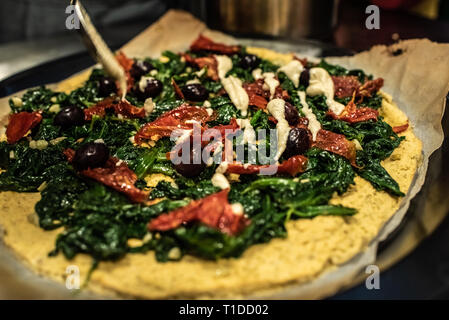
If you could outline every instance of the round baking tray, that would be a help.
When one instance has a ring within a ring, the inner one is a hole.
[[[407,214],[397,229],[384,241],[379,245],[376,263],[382,272],[380,279],[380,290],[368,290],[364,284],[367,274],[361,274],[357,277],[343,290],[332,299],[393,298],[416,298],[449,297],[449,229],[449,220],[446,216],[449,211],[448,183],[449,179],[449,168],[443,164],[449,163],[449,146],[446,138],[443,144],[430,158],[426,181],[422,189],[412,201]],[[60,81],[75,73],[91,66],[94,62],[87,53],[78,53],[42,64],[11,76],[0,82],[0,97],[10,95],[18,91],[28,88]],[[312,57],[318,57],[350,55],[350,51],[314,41],[288,42],[247,39],[240,39],[240,43],[253,46],[268,47],[281,52],[293,52]],[[30,292],[24,295],[23,291],[28,289],[21,278],[14,288],[1,288],[0,295],[4,298],[40,298],[39,293]],[[449,120],[446,112],[442,122],[446,137],[449,129]],[[19,286],[23,286],[22,292]],[[55,296],[44,296],[48,298]]]

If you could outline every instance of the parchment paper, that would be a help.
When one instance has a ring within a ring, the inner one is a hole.
[[[441,122],[444,111],[445,98],[449,90],[449,44],[438,44],[425,39],[416,39],[401,42],[390,47],[381,45],[351,57],[326,58],[329,61],[350,68],[358,68],[385,79],[384,91],[392,95],[394,101],[407,115],[416,135],[423,141],[423,161],[417,172],[407,195],[403,200],[400,208],[384,226],[376,237],[365,250],[343,265],[322,275],[314,281],[298,286],[284,287],[281,291],[263,293],[247,298],[272,298],[276,299],[295,298],[320,298],[333,294],[348,283],[368,265],[375,262],[378,243],[387,237],[399,224],[406,213],[411,200],[422,187],[427,169],[429,156],[442,145],[443,137]],[[172,10],[124,46],[122,50],[130,57],[158,57],[164,49],[177,52],[186,50],[195,38],[202,33],[217,41],[227,43],[236,43],[235,39],[219,32],[208,30],[205,25],[186,12]],[[2,98],[0,102],[0,116],[9,112],[8,98]],[[391,53],[398,48],[403,50],[402,54],[395,56]]]

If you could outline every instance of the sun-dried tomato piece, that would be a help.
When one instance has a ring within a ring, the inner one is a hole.
[[[143,139],[149,139],[156,140],[162,137],[170,136],[173,131],[177,129],[192,129],[194,122],[204,125],[208,121],[214,118],[207,113],[206,108],[195,106],[191,106],[187,104],[183,104],[175,109],[166,112],[154,121],[146,124],[137,132],[134,139],[137,144],[141,144]]]
[[[339,98],[349,97],[353,96],[354,92],[357,92],[358,88],[362,85],[361,84],[356,76],[331,76],[332,79],[334,84],[334,88],[335,96]]]
[[[408,122],[403,125],[397,126],[396,126],[392,128],[394,130],[392,131],[396,133],[396,134],[399,133],[403,132],[407,130],[409,126],[409,123]]]
[[[149,231],[166,231],[174,229],[185,223],[194,222],[199,222],[208,226],[219,230],[224,233],[231,235],[235,235],[241,232],[251,221],[243,215],[234,213],[228,199],[229,189],[225,189],[217,193],[208,196],[202,199],[195,200],[186,206],[161,215],[149,222],[148,227]]]
[[[90,121],[94,115],[100,117],[104,117],[106,113],[106,110],[110,109],[114,109],[115,114],[120,114],[128,118],[141,118],[145,117],[145,112],[144,108],[140,108],[132,105],[126,101],[116,101],[114,97],[109,97],[99,102],[95,105],[84,110],[85,120]]]
[[[131,90],[134,85],[134,78],[131,76],[130,71],[134,63],[135,63],[133,59],[128,58],[122,51],[118,52],[115,57],[116,59],[124,70],[126,75],[127,81],[127,91]],[[120,88],[119,84],[117,82],[117,88]]]
[[[205,36],[201,35],[199,35],[199,37],[191,44],[190,49],[190,50],[194,52],[197,51],[212,51],[212,52],[224,54],[229,55],[240,52],[240,46],[234,45],[226,45],[221,43],[217,43]]]
[[[305,171],[307,164],[307,157],[300,155],[295,155],[284,161],[280,165],[246,165],[239,163],[232,163],[228,164],[226,172],[228,173],[243,174],[259,174],[262,170],[266,169],[273,168],[273,172],[281,174],[287,174],[293,176]],[[276,168],[272,167],[276,166]]]
[[[174,79],[173,77],[171,80],[171,82],[175,93],[178,98],[184,100],[184,95],[182,91]]]
[[[248,95],[249,99],[249,106],[255,106],[259,109],[266,109],[267,104],[270,99],[270,94],[269,90],[264,90],[264,79],[259,79],[251,83],[246,83],[242,85]],[[274,97],[272,98],[277,98],[287,100],[290,98],[288,93],[285,89],[284,91],[281,86],[277,86],[275,90]]]
[[[212,80],[217,81],[219,80],[218,71],[218,63],[215,57],[211,56],[194,58],[187,54],[185,54],[181,55],[185,58],[186,62],[197,67],[201,69],[205,67],[207,67],[207,76],[212,79]]]
[[[137,175],[129,168],[125,162],[111,156],[107,161],[104,167],[90,168],[80,171],[80,174],[95,180],[115,190],[124,194],[133,202],[140,203],[145,202],[148,198],[149,192],[138,189],[134,184],[137,182]],[[69,162],[72,162],[75,152],[73,149],[67,149],[63,151]]]
[[[351,123],[355,123],[363,121],[372,120],[377,121],[378,116],[379,114],[377,110],[368,107],[364,107],[358,108],[354,102],[354,99],[352,99],[345,108],[340,115],[337,115],[331,111],[326,112],[328,113],[326,114],[334,119],[337,119]]]
[[[306,58],[300,58],[295,55],[294,54],[293,59],[299,61],[305,68],[307,65],[308,59]]]
[[[312,142],[312,147],[316,147],[320,149],[324,150],[340,155],[344,157],[350,161],[351,165],[356,166],[356,148],[354,143],[346,139],[344,135],[336,133],[322,129],[317,132],[316,140]]]
[[[7,142],[10,144],[14,144],[15,143],[25,136],[26,133],[42,121],[42,117],[40,113],[36,111],[34,112],[27,112],[23,111],[23,112],[11,114],[9,117],[9,122],[6,131]]]
[[[369,80],[367,81],[358,89],[357,96],[364,97],[370,97],[375,93],[383,86],[384,82],[383,78],[378,78],[374,80]]]

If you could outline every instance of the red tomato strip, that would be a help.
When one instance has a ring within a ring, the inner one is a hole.
[[[207,76],[212,79],[212,80],[217,81],[219,80],[218,71],[218,63],[216,59],[212,56],[194,58],[187,54],[183,54],[184,59],[185,57],[186,62],[197,67],[201,69],[205,67],[207,67]]]
[[[95,180],[113,189],[126,195],[132,202],[141,203],[145,202],[148,198],[149,192],[138,189],[135,185],[137,178],[136,174],[130,169],[125,162],[114,157],[110,157],[104,167],[92,168],[94,169],[89,168],[80,172],[80,174]],[[73,149],[67,149],[63,151],[69,162],[72,162],[75,152]]]
[[[344,157],[349,160],[352,165],[357,167],[356,162],[356,151],[355,144],[347,139],[344,135],[321,129],[317,134],[316,141],[312,141],[312,146],[340,155]]]
[[[362,85],[361,84],[356,76],[331,76],[332,79],[334,84],[334,88],[335,96],[339,98],[349,97],[353,96],[354,92],[357,92],[358,88]]]
[[[131,90],[134,84],[134,80],[130,73],[130,71],[134,63],[134,60],[129,58],[121,51],[116,55],[116,60],[117,60],[124,70],[127,78],[127,91]],[[119,84],[117,82],[117,88],[120,88]]]
[[[378,78],[374,80],[369,80],[364,83],[358,90],[357,96],[366,97],[370,97],[375,93],[383,86],[384,82],[383,78]]]
[[[395,134],[403,132],[407,130],[409,126],[409,125],[408,121],[406,124],[398,126],[393,127],[393,132],[397,133]]]
[[[41,114],[38,112],[27,112],[23,111],[23,112],[11,114],[9,117],[9,122],[6,131],[7,142],[10,144],[14,144],[15,143],[25,136],[26,133],[37,125],[41,122],[42,118]]]
[[[149,231],[167,231],[176,228],[185,223],[192,222],[199,222],[229,235],[235,235],[242,231],[251,221],[243,215],[234,213],[232,207],[228,201],[228,195],[229,189],[225,189],[217,193],[208,196],[202,199],[195,200],[186,206],[161,215],[149,222],[148,227]]]
[[[252,83],[244,83],[243,87],[247,93],[249,98],[249,105],[255,106],[259,109],[265,109],[267,105],[270,98],[270,92],[263,89],[264,83],[264,79],[259,79]],[[287,91],[282,89],[280,85],[275,89],[274,98],[278,98],[286,100],[289,99],[289,95]]]
[[[307,164],[307,157],[300,155],[295,156],[291,157],[277,166],[277,170],[276,173],[283,174],[288,174],[294,176],[300,173],[305,171]],[[260,174],[261,170],[266,169],[270,167],[269,165],[250,165],[246,166],[240,163],[232,163],[228,165],[226,173],[245,174]]]
[[[354,92],[357,97],[371,97],[373,93],[377,92],[384,84],[384,79],[380,78],[373,80],[368,80],[362,85],[356,76],[331,76],[334,84],[335,97],[342,98],[353,96]]]
[[[115,114],[120,114],[128,118],[141,118],[145,117],[145,112],[144,108],[140,108],[132,105],[126,101],[116,101],[112,96],[101,101],[95,105],[84,110],[85,120],[90,121],[94,115],[101,117],[104,117],[106,113],[106,110],[110,109],[114,109]]]
[[[176,95],[179,99],[183,99],[184,101],[184,95],[174,79],[173,77],[171,80],[172,85],[174,89],[174,91]]]
[[[331,111],[328,111],[327,114],[334,119],[337,119],[351,123],[355,123],[363,121],[372,120],[377,121],[378,116],[379,114],[377,110],[368,107],[364,107],[358,108],[354,102],[354,99],[352,99],[345,108],[340,115],[337,115]]]
[[[199,51],[210,51],[223,54],[229,55],[240,52],[240,46],[234,45],[226,45],[221,43],[217,43],[206,37],[202,35],[198,35],[200,36],[191,44],[190,49],[190,50],[194,52]]]
[[[203,125],[206,122],[212,120],[205,108],[183,104],[177,108],[164,113],[154,121],[146,124],[135,134],[135,141],[137,144],[141,144],[143,139],[149,139],[156,140],[162,137],[170,136],[173,131],[177,129],[193,129],[193,123],[187,123],[188,120],[193,120],[199,122]]]

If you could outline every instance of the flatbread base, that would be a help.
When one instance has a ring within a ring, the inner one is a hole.
[[[287,239],[273,239],[269,243],[252,246],[240,258],[207,261],[187,255],[179,262],[158,263],[152,251],[142,254],[128,254],[118,262],[102,262],[92,275],[86,289],[102,294],[154,299],[177,298],[238,298],[263,292],[281,290],[289,285],[305,283],[349,260],[367,247],[368,243],[376,236],[383,225],[398,209],[403,198],[392,197],[385,192],[378,192],[365,180],[357,176],[355,182],[343,196],[334,196],[330,202],[356,208],[359,212],[351,217],[324,216],[287,222],[288,235]],[[67,267],[74,265],[80,269],[81,283],[85,279],[93,261],[89,256],[81,254],[69,261],[61,254],[49,258],[48,253],[54,248],[56,236],[63,230],[45,231],[39,227],[34,209],[35,203],[41,198],[38,193],[1,192],[0,197],[0,224],[4,231],[3,242],[35,272],[64,283],[67,276]],[[398,183],[402,191],[406,193],[422,160],[422,144],[410,127],[402,134],[406,138],[389,158],[383,161],[383,166]],[[380,113],[391,126],[401,125],[407,122],[407,117],[391,100],[390,96],[385,93]],[[84,72],[59,84],[58,91],[72,90],[86,79],[88,73]],[[274,51],[251,48],[255,53],[268,58]],[[286,60],[291,60],[292,56],[283,55]],[[275,54],[279,60],[282,54]]]

